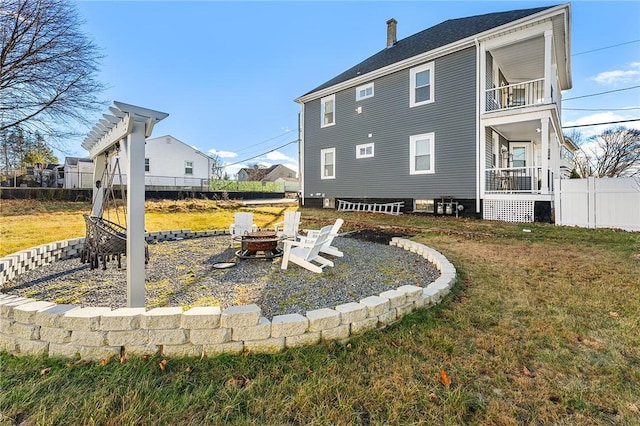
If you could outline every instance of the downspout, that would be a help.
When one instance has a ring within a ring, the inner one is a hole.
[[[476,191],[476,213],[481,213],[481,194],[482,172],[481,162],[482,160],[482,156],[480,152],[480,125],[481,103],[482,98],[481,91],[482,86],[481,83],[481,55],[480,46],[477,38],[474,38],[474,42],[476,47],[476,54],[477,58],[476,63],[476,78],[477,84],[476,107],[476,162],[477,168]]]
[[[299,200],[300,206],[305,206],[305,197],[304,174],[304,156],[305,152],[304,147],[304,108],[305,104],[301,102],[301,111],[298,116],[298,162],[300,186]]]

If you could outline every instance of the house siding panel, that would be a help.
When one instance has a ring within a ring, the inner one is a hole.
[[[375,96],[356,102],[355,87],[336,93],[336,125],[320,129],[320,101],[316,100],[305,104],[304,124],[305,128],[305,159],[304,163],[305,197],[435,198],[445,195],[457,198],[475,198],[476,152],[475,128],[476,124],[476,80],[475,47],[435,59],[435,102],[409,109],[409,68],[375,80]],[[409,137],[416,134],[435,132],[435,174],[409,175]],[[336,179],[320,179],[320,149],[336,147]],[[375,157],[356,159],[355,146],[373,142]],[[359,106],[363,108],[360,114],[355,110]]]

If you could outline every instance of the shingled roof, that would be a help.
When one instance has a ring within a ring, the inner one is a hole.
[[[398,41],[394,45],[379,52],[307,93],[303,97],[310,94],[404,60],[458,41],[526,17],[557,6],[543,7],[492,13],[463,18],[453,19],[448,20]]]

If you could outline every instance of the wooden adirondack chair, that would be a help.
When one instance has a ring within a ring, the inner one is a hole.
[[[330,234],[327,239],[323,246],[321,247],[320,252],[326,254],[338,257],[342,257],[345,255],[339,249],[334,246],[332,246],[333,240],[338,234],[338,232],[345,220],[338,218],[332,226]],[[307,239],[313,239],[317,237],[319,230],[307,230],[307,237],[298,237],[302,242],[306,242]]]
[[[333,262],[320,256],[319,252],[321,248],[325,243],[331,231],[332,226],[330,225],[321,229],[315,239],[311,238],[307,238],[305,242],[290,240],[283,241],[284,247],[284,253],[282,258],[281,269],[286,270],[290,261],[304,268],[316,273],[322,273],[325,266],[334,266]]]
[[[275,232],[278,237],[284,237],[288,239],[297,239],[299,229],[301,212],[297,211],[288,211],[284,213],[284,221],[275,224]]]

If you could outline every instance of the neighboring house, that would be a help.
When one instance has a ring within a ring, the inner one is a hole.
[[[216,160],[172,136],[168,135],[146,140],[145,149],[145,185],[148,190],[162,190],[185,189],[208,190],[213,168]],[[125,160],[121,153],[112,153],[110,164],[113,171],[113,183],[117,185],[121,182],[127,184]],[[79,167],[84,167],[85,161],[90,165],[81,170],[82,182],[82,187],[92,188],[93,172],[93,162],[89,159],[78,159]],[[67,167],[65,161],[65,185],[73,185],[76,181],[67,181]],[[114,167],[116,157],[120,159],[119,167]],[[64,186],[71,188],[75,186]]]
[[[64,165],[64,189],[85,188],[92,188],[93,174],[94,167],[91,158],[66,157]]]
[[[396,20],[387,21],[387,47],[362,62],[300,97],[302,130],[300,164],[303,206],[332,207],[336,199],[373,202],[404,201],[406,211],[482,214],[483,218],[516,221],[551,220],[554,179],[561,176],[563,138],[561,124],[561,90],[571,89],[570,52],[570,4],[510,11],[449,20],[401,40],[396,40]]]
[[[238,181],[250,181],[273,182],[280,182],[284,183],[285,192],[296,192],[300,189],[299,180],[295,171],[281,164],[277,164],[267,168],[243,168],[238,171]]]

